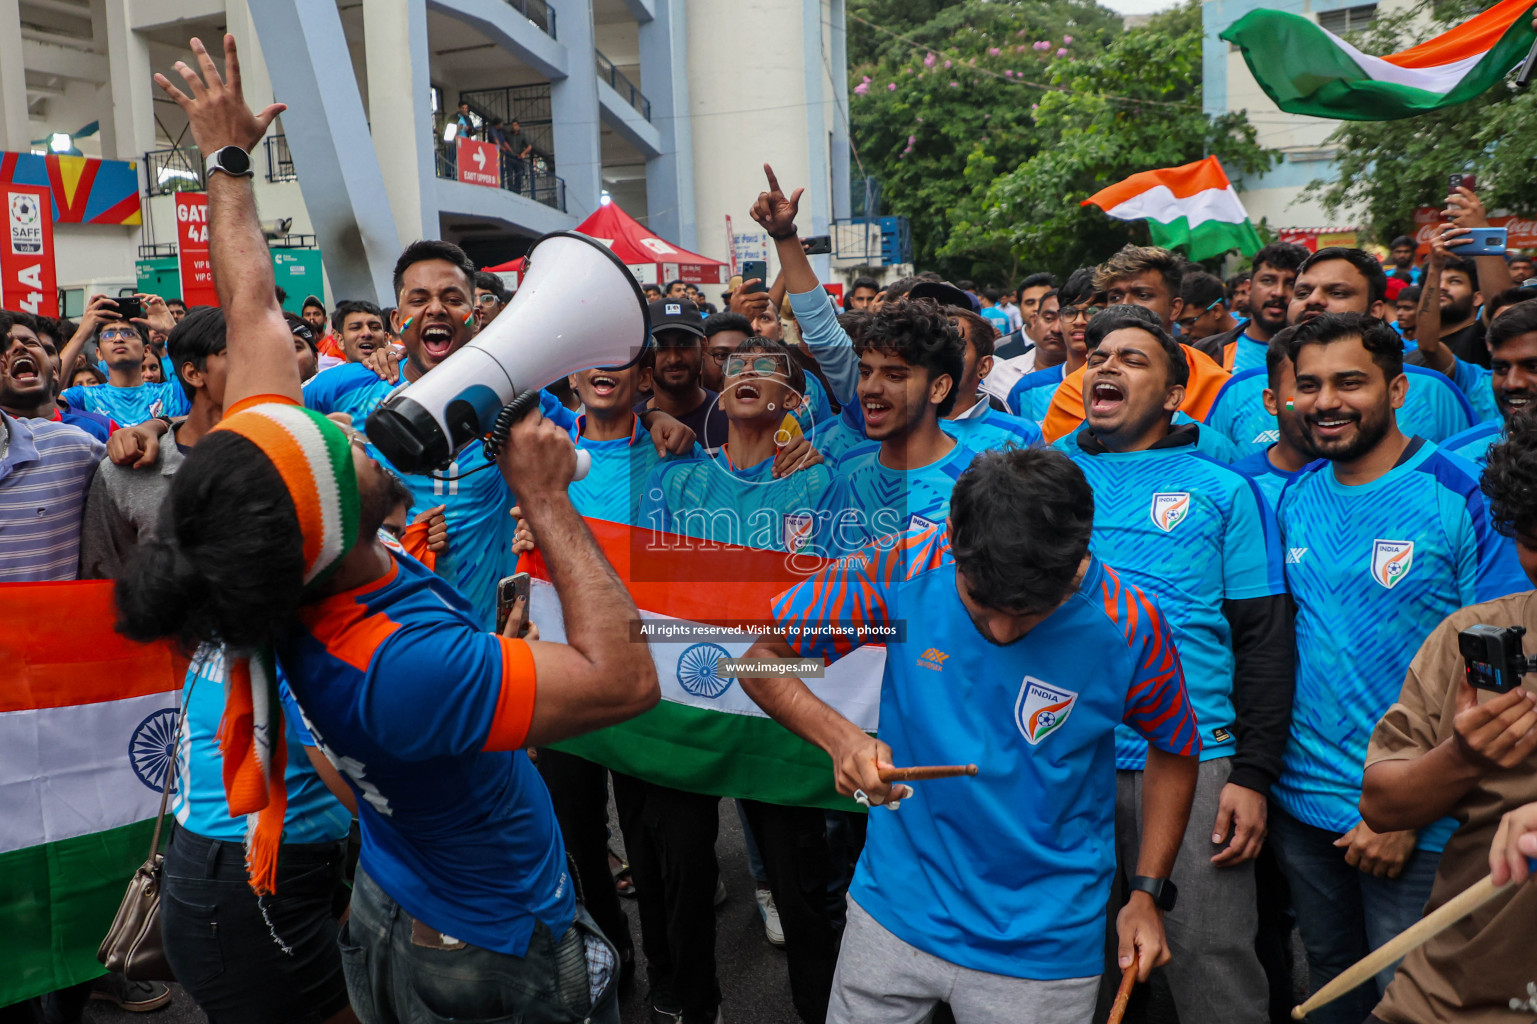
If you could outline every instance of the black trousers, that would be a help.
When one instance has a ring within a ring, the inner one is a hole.
[[[579,890],[589,913],[625,963],[633,960],[634,948],[629,922],[620,905],[608,862],[607,804],[608,798],[607,768],[569,753],[545,748],[539,751],[537,767],[548,789],[567,850],[575,869]]]
[[[827,905],[830,868],[824,811],[814,808],[788,807],[743,799],[742,806],[758,845],[784,933],[792,1001],[803,1024],[824,1024],[837,957],[837,941]]]
[[[612,778],[619,817],[637,896],[641,933],[653,1005],[683,1012],[685,1024],[713,1022],[721,1001],[715,958],[716,927],[714,898],[719,872],[715,851],[719,798],[672,789],[614,772]]]

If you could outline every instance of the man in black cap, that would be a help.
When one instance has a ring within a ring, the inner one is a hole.
[[[643,361],[643,370],[651,375],[652,397],[634,408],[637,414],[653,409],[668,413],[692,429],[700,446],[712,454],[726,441],[728,427],[727,418],[718,401],[718,394],[702,385],[704,329],[700,312],[694,304],[682,298],[666,298],[649,303],[653,345]]]

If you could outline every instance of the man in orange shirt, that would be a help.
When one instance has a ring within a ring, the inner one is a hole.
[[[1095,274],[1096,299],[1103,298],[1099,305],[1131,304],[1147,308],[1159,318],[1165,330],[1170,332],[1183,307],[1180,295],[1183,261],[1177,254],[1162,248],[1127,245],[1103,264]],[[1189,379],[1180,411],[1201,422],[1230,374],[1218,363],[1190,346],[1182,346],[1189,366]],[[1083,372],[1081,368],[1067,376],[1057,390],[1042,426],[1047,441],[1052,442],[1076,429],[1085,419],[1082,391]]]

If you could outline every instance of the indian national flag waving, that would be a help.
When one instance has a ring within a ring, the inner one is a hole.
[[[1251,10],[1219,36],[1240,48],[1258,84],[1283,111],[1343,120],[1394,120],[1465,102],[1490,88],[1523,61],[1535,37],[1528,16],[1533,0],[1503,0],[1470,19],[1421,44],[1383,57],[1368,55],[1301,15],[1273,10]]]
[[[1263,246],[1242,203],[1214,155],[1199,161],[1177,167],[1140,172],[1085,199],[1082,204],[1099,206],[1108,216],[1123,220],[1147,219],[1153,243],[1168,248],[1187,246],[1190,260],[1201,260],[1237,249],[1250,256]]]
[[[184,664],[166,645],[136,645],[113,632],[112,582],[0,583],[0,699],[0,922],[0,1007],[104,974],[95,954],[120,904],[130,877],[147,855],[166,771],[170,770]]]
[[[631,721],[557,744],[558,748],[648,781],[687,791],[796,806],[857,810],[856,803],[835,793],[830,758],[767,717],[745,693],[735,678],[716,669],[721,658],[740,658],[770,624],[770,600],[826,562],[821,559],[721,544],[588,519],[595,538],[635,600],[642,617],[631,634],[644,634],[657,669],[663,699],[655,708]],[[824,678],[807,680],[814,693],[867,732],[876,732],[885,650],[867,645],[827,667]],[[529,611],[544,640],[564,642],[560,605],[541,558],[535,552],[523,564],[534,576]]]

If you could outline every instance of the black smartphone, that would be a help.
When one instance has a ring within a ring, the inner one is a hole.
[[[807,255],[831,253],[831,244],[830,235],[821,235],[808,237],[802,240],[803,250]]]
[[[1449,194],[1455,195],[1458,188],[1465,188],[1471,191],[1476,191],[1476,175],[1471,172],[1451,173],[1449,180]]]
[[[121,296],[114,299],[116,306],[116,311],[126,320],[144,317],[144,310],[142,301],[136,297],[130,296]]]
[[[744,282],[756,279],[761,283],[748,288],[749,293],[768,291],[768,283],[767,262],[762,260],[744,260],[741,266],[742,275]]]
[[[518,626],[515,636],[522,637],[528,632],[528,610],[527,601],[530,591],[530,573],[521,572],[511,576],[505,577],[499,581],[497,591],[497,635],[504,635],[508,620],[516,603],[520,597],[524,599],[521,622]]]

